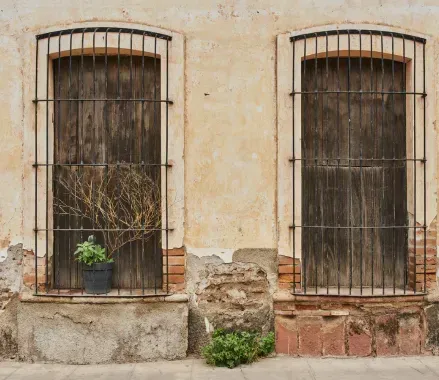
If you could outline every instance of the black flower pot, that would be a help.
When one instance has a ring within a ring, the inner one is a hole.
[[[89,266],[84,265],[83,272],[83,277],[85,292],[88,294],[102,294],[109,293],[111,289],[112,277],[112,271],[113,263],[96,263]]]

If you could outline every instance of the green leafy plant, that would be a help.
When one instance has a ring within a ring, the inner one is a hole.
[[[108,263],[113,262],[113,259],[107,257],[105,248],[101,247],[102,246],[96,243],[95,235],[90,235],[86,242],[77,244],[77,249],[74,253],[76,260],[89,266],[96,263]]]
[[[233,332],[227,332],[221,329],[217,329],[213,334],[211,342],[203,348],[202,353],[208,364],[223,367],[233,368],[241,364],[246,364],[254,362],[260,357],[266,356],[273,352],[275,343],[274,334],[275,333],[271,332],[264,336],[258,333],[241,331]]]

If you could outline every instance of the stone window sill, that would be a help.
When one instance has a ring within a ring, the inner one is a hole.
[[[426,297],[425,293],[390,296],[348,296],[304,295],[294,295],[287,291],[280,291],[273,294],[273,300],[275,303],[280,302],[296,302],[319,303],[323,304],[326,303],[359,304],[382,303],[412,302],[422,302]]]
[[[38,295],[28,292],[23,292],[18,295],[21,302],[30,303],[54,303],[58,304],[62,303],[73,304],[114,304],[137,303],[153,303],[160,302],[183,303],[188,303],[188,298],[187,294],[161,294],[145,296],[146,297],[138,296],[131,297],[129,296],[113,296],[73,295],[46,295],[44,294]]]

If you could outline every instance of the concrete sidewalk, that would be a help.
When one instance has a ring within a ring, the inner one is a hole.
[[[205,365],[203,361],[190,359],[170,362],[160,362],[136,364],[75,366],[51,364],[32,364],[12,362],[0,362],[0,380],[33,379],[31,380],[75,379],[148,380],[156,379],[171,380],[184,380],[188,379],[201,380],[251,380],[309,380],[332,379],[336,380],[369,379],[373,380],[388,379],[396,379],[400,380],[411,379],[439,379],[439,357],[372,358],[346,359],[315,359],[280,357],[276,357],[262,360],[250,366],[244,366],[231,370],[224,368],[213,368]]]

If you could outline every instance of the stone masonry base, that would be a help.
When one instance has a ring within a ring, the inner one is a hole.
[[[274,304],[275,315],[276,349],[277,353],[295,356],[309,356],[313,357],[328,356],[392,356],[417,355],[425,353],[425,317],[422,297],[411,297],[387,299],[334,298],[312,297],[301,296],[291,300],[292,296],[278,297]]]
[[[156,360],[172,360],[186,357],[188,334],[188,302],[154,302],[148,301],[117,303],[106,303],[93,304],[51,301],[45,302],[38,301],[20,302],[18,313],[18,352],[20,360],[29,361],[40,361],[73,364],[123,363]]]

